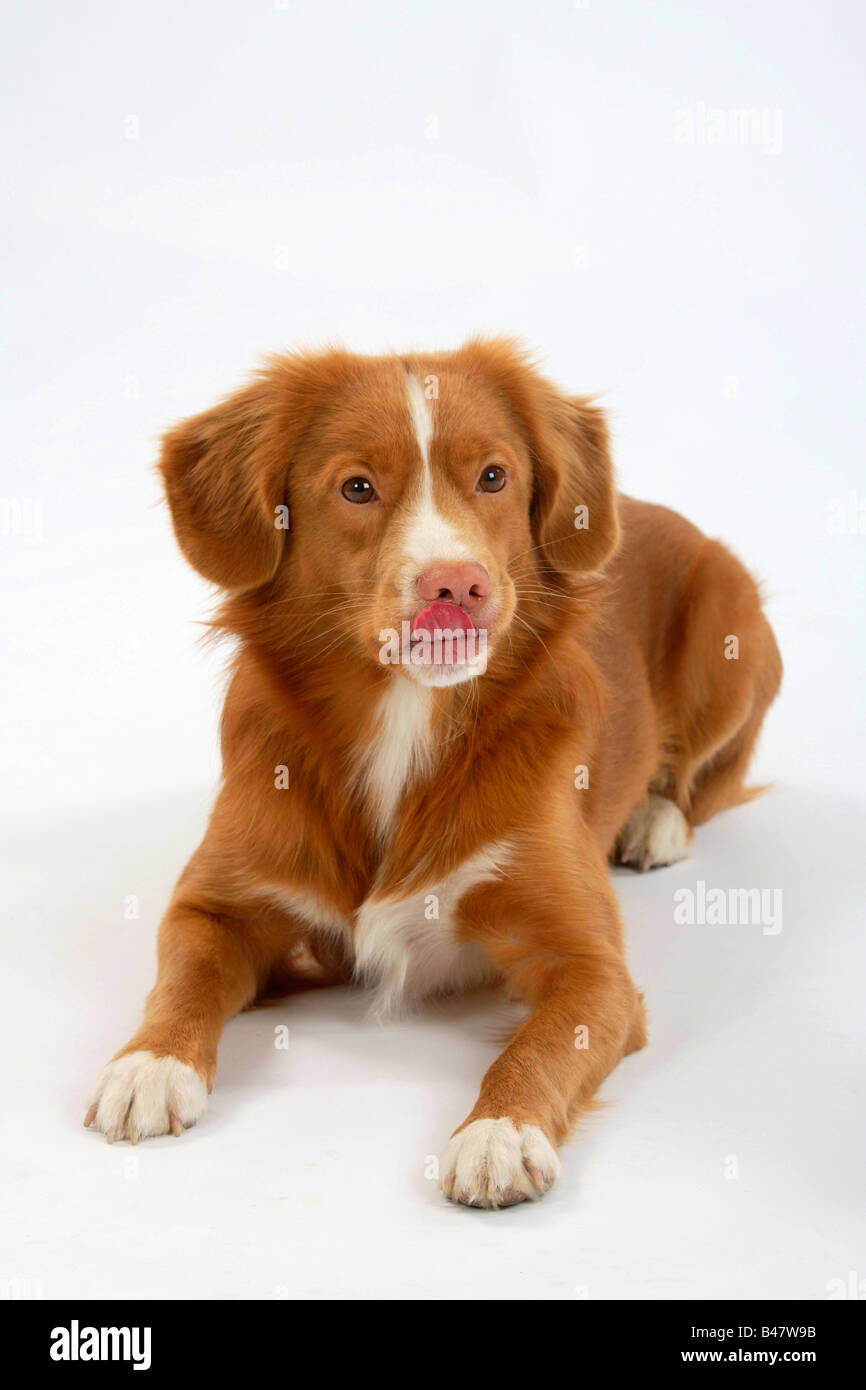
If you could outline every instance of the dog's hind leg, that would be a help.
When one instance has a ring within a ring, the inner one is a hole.
[[[762,610],[759,589],[742,564],[716,541],[706,541],[699,551],[684,582],[682,608],[671,643],[674,649],[673,676],[664,693],[663,723],[673,737],[664,768],[650,790],[661,792],[678,806],[690,826],[700,825],[719,811],[746,801],[760,789],[748,789],[744,780],[765,714],[781,684],[782,664],[773,632]]]

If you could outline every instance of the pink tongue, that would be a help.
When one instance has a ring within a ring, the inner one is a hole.
[[[474,625],[470,617],[462,607],[449,602],[435,602],[416,616],[413,627],[413,632],[427,631],[431,633],[447,630],[455,631],[459,630],[474,631]]]
[[[434,602],[416,616],[413,626],[413,635],[425,632],[430,634],[427,660],[432,664],[453,664],[467,655],[467,642],[455,638],[445,639],[441,634],[447,631],[452,633],[463,632],[468,633],[476,631],[471,618],[461,606],[447,602]]]

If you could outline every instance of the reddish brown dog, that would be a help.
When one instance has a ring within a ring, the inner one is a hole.
[[[159,932],[159,976],[141,1027],[102,1075],[86,1120],[114,1140],[181,1131],[203,1115],[224,1023],[255,1000],[309,984],[358,978],[371,986],[377,1010],[495,978],[528,1005],[528,1017],[483,1079],[477,1103],[452,1138],[442,1166],[442,1188],[459,1202],[496,1207],[543,1194],[558,1173],[557,1149],[612,1067],[646,1040],[643,1002],[626,968],[620,915],[606,865],[612,856],[643,869],[687,854],[694,826],[748,797],[743,778],[763,717],[780,684],[781,661],[753,579],[727,549],[669,510],[616,494],[603,415],[589,400],[561,395],[511,343],[475,341],[455,353],[375,358],[335,351],[273,359],[248,388],[167,434],[161,466],[178,541],[193,566],[228,593],[217,623],[241,640],[223,717],[224,781],[204,841],[184,871]],[[574,1046],[581,1026],[590,1045]]]

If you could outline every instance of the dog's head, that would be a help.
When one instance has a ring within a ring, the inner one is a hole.
[[[188,559],[206,578],[267,611],[307,651],[318,640],[320,652],[344,645],[427,685],[455,684],[481,674],[507,634],[518,635],[521,607],[537,609],[539,595],[568,588],[572,577],[600,568],[617,542],[617,520],[606,427],[600,410],[585,399],[565,397],[533,369],[519,350],[506,341],[476,341],[453,353],[373,358],[337,351],[273,358],[253,383],[213,409],[176,427],[164,439],[161,466],[178,541]]]

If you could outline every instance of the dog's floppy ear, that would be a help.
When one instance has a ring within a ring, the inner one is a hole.
[[[273,388],[262,378],[210,409],[178,425],[164,436],[160,465],[178,543],[190,563],[209,580],[231,590],[263,584],[275,572],[286,538],[286,528],[278,529],[276,510],[283,500],[287,462],[287,439],[280,439],[274,416]]]
[[[548,386],[536,422],[533,442],[535,481],[532,518],[541,560],[556,571],[588,571],[600,568],[616,548],[619,537],[616,497],[607,426],[603,412],[588,398],[567,398]]]
[[[508,401],[524,433],[531,454],[533,471],[532,523],[540,564],[551,571],[568,574],[599,569],[617,546],[619,535],[616,497],[607,428],[602,410],[588,397],[567,397],[537,371],[529,356],[515,339],[474,339],[464,348],[470,363],[491,379]]]
[[[177,538],[184,555],[206,578],[227,589],[239,590],[265,584],[275,573],[287,541],[286,488],[291,459],[316,404],[345,364],[346,354],[336,349],[316,354],[291,354],[271,357],[253,382],[211,409],[178,425],[163,438],[160,466]]]

